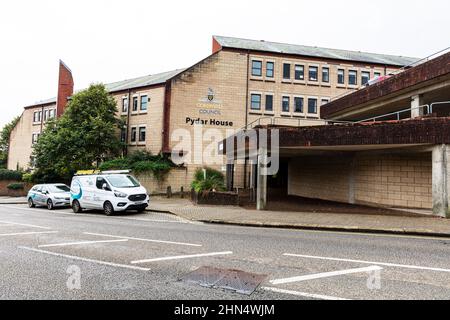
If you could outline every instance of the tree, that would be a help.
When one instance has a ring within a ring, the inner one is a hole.
[[[92,85],[87,89],[76,94],[72,97],[63,115],[58,119],[49,122],[33,149],[36,170],[35,174],[36,180],[48,182],[60,179],[67,180],[78,170],[89,169],[97,166],[104,160],[117,156],[123,150],[123,145],[119,138],[118,131],[123,125],[122,120],[115,117],[117,110],[116,102],[108,93],[103,84]]]
[[[0,168],[6,168],[8,155],[10,139],[10,136],[12,131],[20,120],[20,116],[19,116],[17,117],[16,117],[10,122],[4,126],[0,133]]]

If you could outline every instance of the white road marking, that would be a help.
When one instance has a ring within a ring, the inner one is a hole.
[[[223,255],[229,255],[234,253],[230,251],[227,252],[223,252],[209,253],[203,254],[189,255],[179,256],[167,257],[150,259],[134,261],[131,262],[131,264],[141,264],[155,262],[165,261],[174,260],[187,259],[194,258],[207,257]]]
[[[316,256],[302,255],[285,253],[284,256],[304,258],[321,260],[336,261],[356,263],[375,265],[391,267],[422,270],[442,272],[446,272],[450,273],[450,269],[439,268],[410,265],[397,264],[391,263],[379,262],[375,262],[360,260],[344,259],[338,258],[324,257]]]
[[[296,296],[304,297],[322,300],[342,301],[347,300],[351,300],[349,299],[336,297],[323,295],[307,293],[295,291],[281,289],[270,287],[262,287],[263,290],[269,291],[277,293],[286,294]]]
[[[4,221],[0,221],[0,223],[4,224],[13,225],[28,227],[32,228],[45,229],[52,229],[49,227],[45,227],[34,225],[28,224],[24,224],[12,222]]]
[[[37,247],[42,248],[58,247],[73,246],[88,245],[92,244],[111,243],[122,242],[126,242],[129,240],[127,239],[121,239],[119,240],[113,240],[93,241],[86,241],[78,242],[66,243],[54,244],[40,245]]]
[[[75,256],[68,255],[42,250],[26,247],[17,247],[20,249],[38,253],[50,255],[54,256],[73,260],[77,260],[87,262],[104,265],[113,267],[122,268],[141,271],[150,271],[150,269],[148,268],[144,268],[128,265],[120,264],[109,262],[97,260],[86,258]]]
[[[47,231],[43,232],[30,232],[14,233],[4,234],[0,234],[0,237],[15,236],[35,235],[44,234],[51,234],[58,233],[58,231]]]
[[[322,273],[300,276],[288,278],[273,280],[269,282],[274,285],[293,283],[312,280],[332,277],[351,274],[378,271],[382,270],[383,268],[376,266],[371,266],[371,267],[352,269],[337,271]]]
[[[177,242],[168,241],[162,240],[157,240],[140,238],[128,237],[123,236],[119,236],[104,234],[92,233],[84,232],[84,234],[89,235],[95,236],[106,237],[122,239],[126,239],[136,241],[149,242],[167,244],[197,247],[202,247],[202,245],[196,244]]]

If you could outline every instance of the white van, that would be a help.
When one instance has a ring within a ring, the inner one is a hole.
[[[75,213],[79,213],[86,209],[103,210],[106,215],[111,215],[115,212],[119,212],[135,210],[142,213],[149,205],[149,197],[145,188],[141,186],[137,179],[131,175],[129,171],[119,171],[97,172],[92,173],[84,172],[80,172],[73,177],[71,185],[71,198],[70,203],[72,208]]]

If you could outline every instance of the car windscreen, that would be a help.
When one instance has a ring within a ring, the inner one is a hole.
[[[113,187],[118,188],[133,188],[138,187],[141,185],[139,183],[133,176],[129,175],[111,175],[106,177],[107,179]]]
[[[46,187],[50,193],[61,193],[70,192],[70,188],[68,186],[64,185],[50,185]]]

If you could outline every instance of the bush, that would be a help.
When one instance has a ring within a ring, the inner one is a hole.
[[[105,162],[99,166],[99,169],[102,171],[117,170],[126,170],[131,169],[129,160],[125,158],[119,158],[109,161]]]
[[[197,169],[194,176],[194,180],[191,186],[197,193],[203,193],[213,191],[221,191],[225,190],[225,184],[224,179],[225,181],[224,175],[220,172],[216,170],[209,168],[204,168],[202,169]],[[205,174],[204,170],[206,170],[206,180],[205,178]]]
[[[22,179],[22,172],[18,171],[7,170],[5,169],[0,169],[0,180],[4,181],[7,180],[14,180],[21,181]]]
[[[22,180],[23,182],[32,183],[33,181],[33,174],[29,173],[26,173],[22,175]]]
[[[10,184],[6,187],[10,190],[16,191],[19,190],[24,190],[25,186],[23,183],[12,183],[14,184]]]

